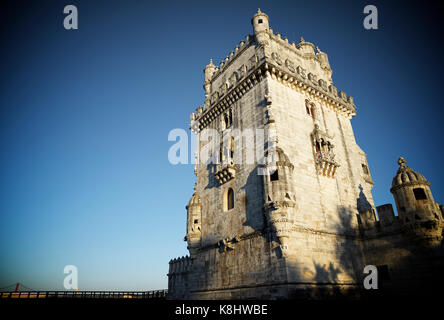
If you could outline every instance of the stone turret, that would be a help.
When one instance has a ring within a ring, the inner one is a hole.
[[[331,78],[333,73],[330,66],[328,58],[328,55],[320,50],[317,46],[316,49],[316,56],[319,62],[321,67],[326,74],[328,78],[328,81],[330,85],[332,84],[332,80]]]
[[[202,215],[201,217],[202,206],[201,201],[196,191],[192,196],[187,206],[186,205],[187,213],[187,233],[185,239],[188,244],[188,249],[190,253],[191,258],[193,258],[201,243],[201,223]]]
[[[308,54],[315,54],[315,47],[313,43],[307,42],[305,41],[303,37],[301,37],[300,40],[299,45],[298,43],[297,48],[301,50],[303,53]]]
[[[438,244],[442,239],[442,233],[443,221],[440,212],[439,204],[435,203],[430,187],[430,184],[424,176],[407,166],[404,158],[400,157],[398,161],[399,167],[397,173],[392,182],[392,187],[390,190],[394,197],[401,225],[406,234],[417,240],[425,240],[429,244]]]
[[[269,26],[269,17],[259,9],[252,19],[251,22],[253,26],[254,34],[256,38],[256,41],[261,45],[265,45],[267,42],[269,38],[268,32]]]
[[[273,235],[274,239],[280,247],[284,257],[288,250],[288,244],[292,226],[294,222],[295,212],[297,208],[294,187],[292,182],[293,178],[293,171],[294,167],[285,153],[280,147],[276,147],[275,158],[275,166],[267,168],[270,174],[263,176],[264,182],[264,187],[265,203],[264,210],[267,221],[267,226]]]
[[[214,74],[217,70],[218,69],[213,63],[211,59],[210,62],[205,68],[204,71],[204,85],[206,101],[208,99],[211,93],[211,80]]]

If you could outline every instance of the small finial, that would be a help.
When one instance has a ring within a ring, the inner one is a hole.
[[[262,12],[261,11],[259,7],[257,11],[258,14]]]
[[[321,51],[317,45],[316,47],[317,53],[321,53]]]
[[[304,38],[301,36],[300,40],[300,44],[301,43],[305,42]]]
[[[406,166],[406,160],[402,157],[401,156],[398,160],[398,164],[399,164],[401,168]]]

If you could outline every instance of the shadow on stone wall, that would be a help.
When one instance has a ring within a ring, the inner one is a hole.
[[[264,177],[257,174],[259,166],[255,166],[250,172],[247,179],[245,185],[241,187],[241,190],[245,192],[245,199],[243,205],[245,209],[246,215],[246,219],[243,225],[252,228],[254,232],[263,232],[265,227],[265,217],[263,213],[264,195],[262,190],[264,189],[263,178]],[[257,206],[259,202],[260,206]]]
[[[205,189],[210,189],[217,186],[219,183],[215,175],[217,169],[217,165],[214,163],[208,163],[207,165],[208,179],[208,183],[206,187],[205,185]]]
[[[359,184],[359,191],[360,189],[359,195],[357,199],[357,208],[359,212],[364,211],[372,209],[372,205],[371,205],[363,191],[363,188],[361,184]]]
[[[359,240],[359,233],[352,223],[352,219],[356,219],[356,214],[349,208],[343,206],[339,206],[337,211],[339,219],[333,229],[337,236],[337,240],[332,252],[330,252],[331,258],[331,262],[326,264],[313,260],[315,274],[312,279],[318,286],[310,288],[310,297],[317,299],[355,299],[359,296],[361,281],[361,277],[363,261],[362,249]]]
[[[307,275],[307,261],[298,260],[298,256],[291,259],[285,258],[276,242],[276,237],[268,232],[266,219],[263,213],[264,196],[263,191],[263,177],[256,174],[259,167],[255,166],[250,172],[245,185],[241,187],[241,191],[246,192],[242,210],[247,214],[243,225],[249,227],[260,235],[277,257],[270,257],[274,264],[268,271],[261,270],[264,276],[271,286],[281,283],[286,286],[287,294],[282,294],[282,297],[301,300],[312,299],[343,300],[377,300],[432,296],[432,292],[443,289],[444,273],[444,252],[442,243],[433,249],[425,247],[421,242],[409,238],[397,228],[387,229],[375,222],[373,226],[357,225],[353,219],[357,219],[358,212],[350,208],[342,206],[337,207],[337,221],[333,226],[329,225],[329,231],[336,235],[327,235],[323,238],[313,233],[319,240],[319,253],[328,248],[327,256],[332,257],[327,259],[312,259],[310,269],[313,274]],[[364,266],[371,264],[380,267],[387,266],[388,274],[379,274],[379,290],[364,290],[363,281],[367,274],[363,274]],[[357,201],[359,210],[368,210],[372,208],[363,191],[363,187],[359,185],[360,192]],[[255,298],[261,299],[280,298],[271,291]],[[333,246],[322,247],[322,239],[334,242]],[[309,251],[305,248],[300,248],[305,254]],[[239,291],[239,299],[244,298]],[[279,276],[271,274],[278,271]],[[207,187],[213,187],[210,183]]]
[[[344,283],[343,278],[353,278],[355,285],[323,286],[312,287],[310,296],[319,299],[348,299],[377,300],[392,299],[393,301],[401,299],[436,299],[436,292],[441,292],[444,287],[444,246],[442,242],[437,246],[429,246],[427,240],[411,238],[399,229],[384,230],[377,221],[372,228],[365,229],[361,224],[357,229],[351,223],[355,215],[349,208],[338,207],[339,221],[335,227],[336,232],[344,238],[344,242],[337,243],[334,249],[332,260],[337,261],[326,265],[313,260],[315,271],[314,279],[317,284],[339,284]],[[364,278],[368,275],[363,272],[365,265],[374,265],[378,267],[378,290],[365,290],[363,286]]]

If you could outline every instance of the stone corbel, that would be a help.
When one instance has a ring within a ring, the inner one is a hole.
[[[228,239],[228,238],[224,238],[226,239],[219,240],[217,244],[219,248],[219,252],[221,253],[236,249],[233,242],[234,238],[231,240]]]

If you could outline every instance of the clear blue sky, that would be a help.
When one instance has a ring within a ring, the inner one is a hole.
[[[411,5],[404,1],[348,1],[201,1],[166,2],[158,6],[145,1],[37,1],[30,4],[8,0],[14,7],[1,7],[0,99],[0,288],[18,281],[34,289],[63,289],[63,267],[71,263],[79,268],[79,289],[140,290],[167,288],[168,259],[186,254],[185,234],[186,204],[193,191],[194,179],[193,165],[170,165],[167,154],[172,143],[167,140],[170,129],[188,127],[189,115],[204,99],[202,70],[211,57],[217,64],[252,30],[250,19],[259,7],[269,15],[272,28],[292,41],[304,37],[329,55],[335,85],[354,97],[358,108],[357,115],[352,121],[358,143],[366,153],[375,184],[373,194],[377,205],[393,202],[389,189],[397,167],[397,157],[405,156],[407,164],[425,175],[431,183],[436,202],[444,203],[442,111],[442,28],[443,8],[434,3]],[[67,31],[62,27],[63,7],[68,4],[76,4],[79,11],[79,30]],[[365,4],[375,4],[379,11],[379,30],[369,32],[362,27]]]

